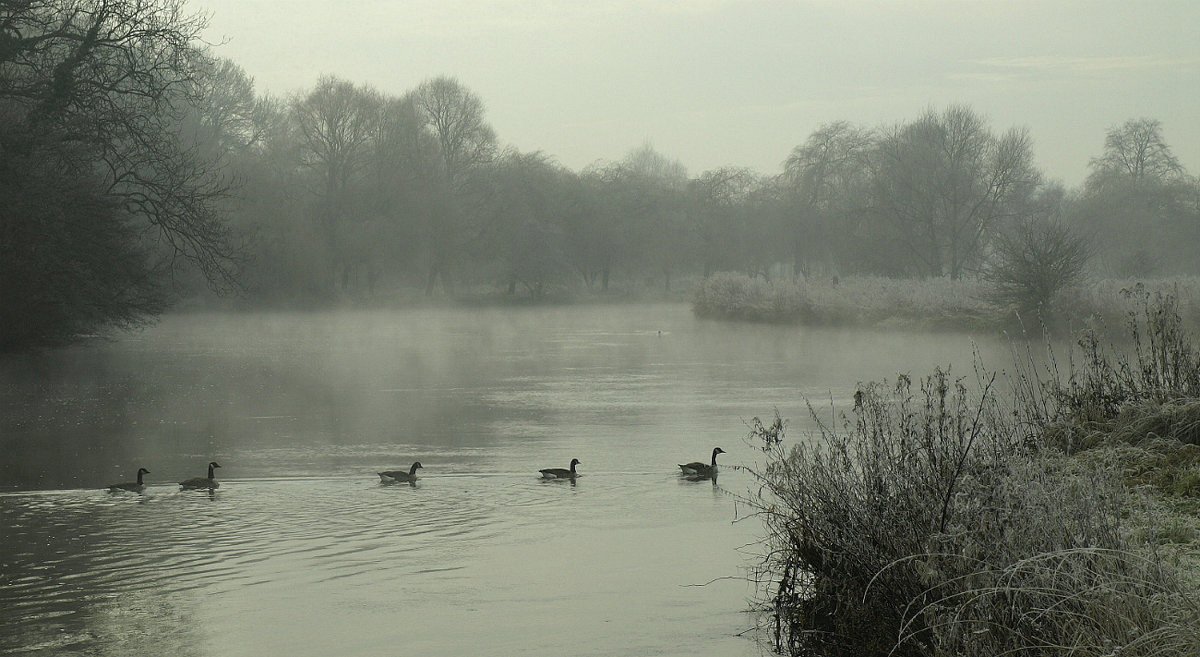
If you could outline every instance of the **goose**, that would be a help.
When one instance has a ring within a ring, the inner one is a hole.
[[[144,468],[139,468],[136,476],[137,482],[128,482],[113,484],[108,487],[109,492],[119,492],[124,491],[141,493],[144,490],[143,475],[151,472]]]
[[[556,468],[540,469],[541,478],[548,479],[574,479],[577,475],[576,466],[581,463],[578,459],[572,459],[570,463],[569,469]]]
[[[207,478],[197,477],[180,482],[180,486],[186,489],[214,489],[219,487],[219,483],[214,480],[214,468],[222,467],[214,461],[208,464],[208,474]]]
[[[381,479],[381,483],[386,483],[407,482],[411,483],[417,481],[416,470],[423,467],[419,461],[413,463],[409,471],[407,472],[401,470],[378,472]]]
[[[683,475],[692,477],[705,478],[709,478],[715,476],[717,472],[717,465],[716,461],[717,455],[725,452],[719,447],[715,447],[712,453],[711,465],[700,462],[695,462],[679,465]]]

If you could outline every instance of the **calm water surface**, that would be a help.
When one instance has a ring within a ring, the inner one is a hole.
[[[937,363],[968,375],[975,348],[989,364],[1007,360],[1007,347],[987,336],[748,326],[696,320],[683,304],[502,310],[451,309],[325,314],[179,315],[119,341],[0,362],[0,653],[27,655],[269,655],[341,656],[419,651],[424,655],[514,655],[560,649],[581,655],[758,655],[749,580],[761,528],[738,500],[750,488],[757,451],[744,441],[747,419],[779,412],[791,420],[791,439],[801,439],[806,401],[846,404],[857,381],[925,373]],[[726,449],[719,483],[681,481],[675,463],[706,459],[716,444]],[[221,462],[216,492],[181,491],[174,482],[202,474],[209,459]],[[419,485],[380,485],[375,471],[406,468],[416,459],[425,465]],[[131,479],[139,465],[150,469],[145,494],[108,494],[102,486]],[[583,461],[575,483],[538,481],[540,467],[565,467],[572,457]]]

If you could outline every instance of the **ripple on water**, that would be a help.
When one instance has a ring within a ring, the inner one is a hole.
[[[450,609],[475,596],[481,566],[500,555],[521,554],[530,545],[532,554],[555,554],[555,547],[537,545],[564,532],[593,532],[655,525],[679,509],[680,495],[703,501],[713,497],[711,485],[679,486],[676,477],[662,472],[587,472],[576,481],[541,482],[532,471],[503,471],[480,475],[452,472],[423,477],[416,486],[382,484],[363,475],[228,481],[214,493],[178,490],[172,486],[153,486],[136,498],[114,500],[103,491],[0,496],[0,519],[12,532],[0,547],[0,562],[5,563],[0,599],[0,651],[28,650],[51,633],[74,636],[99,613],[126,617],[172,613],[160,610],[187,600],[219,596],[280,601],[317,595],[360,605],[350,594],[373,597],[383,610],[402,603],[392,592],[403,591],[408,602]],[[523,596],[520,585],[501,579],[515,597]]]

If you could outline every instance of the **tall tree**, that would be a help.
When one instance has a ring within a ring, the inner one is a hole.
[[[369,252],[368,273],[372,288],[377,267],[387,274],[404,275],[419,259],[418,254],[430,241],[426,236],[435,233],[437,227],[433,225],[448,197],[448,186],[436,139],[425,127],[423,119],[410,97],[390,98],[384,100],[372,145],[365,198],[370,199],[367,208],[372,226],[365,249]]]
[[[866,191],[871,170],[871,155],[876,146],[875,133],[842,121],[821,125],[803,144],[795,147],[785,162],[780,181],[786,191],[787,212],[790,219],[792,257],[794,270],[807,276],[814,274],[819,264],[832,273],[839,271],[839,264],[853,259],[852,244],[862,238],[861,224],[866,208]]]
[[[764,273],[764,261],[768,267],[776,254],[765,248],[771,242],[765,222],[770,214],[754,211],[750,200],[762,183],[757,175],[749,169],[733,167],[723,167],[702,173],[699,177],[690,181],[688,187],[690,223],[696,237],[705,277],[719,270],[744,270],[751,274]]]
[[[312,91],[292,101],[292,113],[300,139],[302,163],[314,174],[313,189],[316,196],[316,217],[325,237],[332,265],[331,274],[339,273],[343,290],[349,285],[355,261],[351,246],[353,233],[360,227],[355,224],[363,218],[358,211],[359,196],[357,192],[368,163],[372,140],[377,131],[382,101],[380,94],[372,88],[358,86],[348,81],[324,75]]]
[[[637,263],[646,270],[662,277],[665,292],[670,292],[673,274],[694,256],[694,233],[688,229],[684,202],[688,180],[686,167],[679,161],[660,153],[648,142],[629,152],[619,164],[622,173],[613,179],[621,182],[618,202],[622,204],[629,230],[630,261]]]
[[[1123,125],[1111,129],[1107,132],[1102,155],[1089,161],[1091,172],[1086,183],[1090,191],[1098,191],[1100,187],[1120,181],[1129,182],[1149,181],[1156,184],[1171,182],[1185,176],[1185,171],[1163,138],[1161,124],[1158,120],[1143,118],[1127,120]]]
[[[1192,246],[1200,239],[1200,183],[1184,169],[1163,138],[1161,124],[1156,120],[1142,118],[1128,121],[1108,131],[1101,156],[1090,161],[1091,171],[1084,184],[1083,195],[1071,216],[1079,229],[1092,235],[1101,267],[1116,275],[1200,274]]]
[[[501,275],[507,282],[510,295],[515,292],[519,283],[534,300],[544,297],[553,283],[559,282],[570,268],[565,249],[565,215],[571,211],[569,189],[571,175],[540,152],[522,154],[514,149],[493,162],[489,169],[488,181],[493,188],[489,196],[486,231],[488,247],[484,256],[498,260]]]
[[[475,171],[492,160],[497,149],[495,132],[485,119],[485,108],[481,99],[454,78],[442,76],[425,81],[410,93],[412,102],[437,140],[447,181],[449,195],[439,207],[437,224],[427,235],[429,261],[426,294],[432,295],[439,276],[445,288],[450,286],[452,268],[458,255],[475,235],[469,228],[469,213],[480,208],[467,207],[468,186]]]
[[[229,189],[217,163],[195,144],[182,128],[194,83],[205,74],[207,57],[199,37],[205,23],[202,17],[185,13],[182,0],[45,0],[0,3],[0,170],[0,196],[6,200],[0,213],[0,350],[64,342],[113,326],[127,326],[151,319],[169,300],[162,276],[177,260],[194,263],[216,289],[233,285],[237,270],[228,228],[216,208]]]
[[[1012,216],[1020,201],[1035,190],[1041,178],[1032,161],[1032,145],[1027,130],[1014,128],[999,136],[993,135],[983,118],[966,106],[954,105],[939,114],[930,109],[916,120],[893,129],[880,140],[873,176],[873,205],[885,229],[905,246],[922,275],[959,277],[978,264],[988,241],[999,224]]]

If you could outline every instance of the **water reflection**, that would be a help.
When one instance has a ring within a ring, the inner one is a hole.
[[[412,480],[401,481],[393,480],[381,480],[378,485],[385,487],[394,487],[405,486],[413,488],[418,488],[418,481],[414,479]]]

